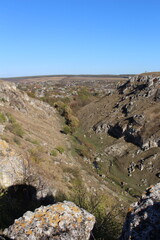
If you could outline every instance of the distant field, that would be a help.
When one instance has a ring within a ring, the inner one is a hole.
[[[85,80],[89,81],[92,80],[97,80],[110,81],[114,80],[113,81],[119,80],[118,81],[122,80],[126,80],[131,75],[127,75],[123,74],[125,75],[57,75],[39,76],[33,76],[23,77],[5,78],[1,78],[2,80],[14,82],[16,83],[21,82],[37,82],[54,81],[60,81],[62,80],[71,81],[80,80],[78,81]]]

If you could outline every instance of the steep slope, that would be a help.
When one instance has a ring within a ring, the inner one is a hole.
[[[157,182],[160,175],[159,161],[160,149],[159,150],[160,142],[160,79],[159,75],[141,75],[130,78],[125,84],[118,87],[117,92],[101,99],[86,106],[79,111],[79,119],[81,119],[81,127],[85,130],[87,137],[97,142],[101,143],[98,149],[99,155],[103,154],[99,163],[97,162],[101,168],[102,174],[107,172],[107,176],[113,180],[121,189],[125,193],[126,191],[135,196],[141,192],[145,187]]]
[[[41,178],[43,179],[43,184],[45,184],[52,189],[60,191],[61,190],[65,191],[70,185],[72,180],[77,173],[77,176],[79,171],[81,168],[81,178],[84,178],[84,182],[88,183],[87,178],[88,173],[85,169],[85,165],[78,160],[76,155],[73,157],[71,153],[72,148],[71,144],[70,137],[62,133],[61,132],[63,120],[59,117],[54,108],[45,103],[28,97],[26,94],[19,91],[14,84],[7,82],[0,82],[0,100],[1,126],[0,124],[1,132],[1,140],[0,144],[3,155],[3,164],[6,166],[6,162],[4,162],[4,158],[7,157],[15,164],[17,163],[13,160],[15,156],[21,160],[21,166],[23,166],[23,170],[21,174],[23,177],[12,181],[8,176],[8,180],[1,180],[1,186],[7,187],[12,184],[23,182],[24,179],[30,183],[34,184],[34,181],[37,188]],[[92,176],[88,177],[91,181]],[[97,181],[95,178],[95,187]],[[94,183],[94,175],[92,180]],[[15,171],[17,168],[15,165]]]
[[[105,223],[103,219],[116,207],[116,210],[123,209],[126,203],[126,198],[118,195],[110,185],[101,177],[97,173],[91,162],[85,159],[76,152],[73,146],[73,141],[79,141],[71,135],[67,135],[61,132],[65,120],[58,114],[54,108],[47,104],[38,100],[30,98],[30,97],[16,88],[16,86],[12,83],[2,81],[0,84],[0,174],[0,229],[3,229],[13,223],[14,219],[20,217],[28,210],[33,210],[43,204],[45,205],[57,201],[66,199],[71,200],[92,213],[94,212],[99,218],[98,226],[96,222],[96,235],[102,235],[100,228],[101,224]],[[106,221],[112,221],[112,217],[111,219]]]

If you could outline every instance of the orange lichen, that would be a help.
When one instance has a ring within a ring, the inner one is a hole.
[[[26,233],[27,235],[31,235],[32,234],[32,230],[28,230]]]
[[[78,207],[74,206],[73,206],[69,208],[71,208],[71,210],[73,210],[75,212],[80,212],[80,209]]]
[[[57,209],[61,211],[64,211],[65,209],[62,204],[60,204],[56,206]]]
[[[134,209],[135,208],[132,207],[128,208],[128,212],[132,212]]]
[[[20,223],[21,227],[25,227],[27,225],[24,223]]]
[[[83,219],[82,220],[82,216],[78,218],[77,221],[79,223],[81,223]]]

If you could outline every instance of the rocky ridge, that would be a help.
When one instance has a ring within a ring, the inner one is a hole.
[[[160,93],[160,77],[156,76],[156,77],[148,75],[144,76],[139,75],[129,79],[126,83],[118,87],[118,91],[120,96],[119,101],[114,104],[112,115],[110,112],[109,116],[113,115],[116,120],[111,121],[110,117],[109,117],[98,123],[93,126],[93,128],[96,133],[100,133],[104,132],[108,133],[114,137],[119,138],[124,137],[126,141],[131,142],[141,147],[141,149],[146,150],[151,148],[160,146],[160,140],[159,123],[158,119],[159,115]]]
[[[42,206],[33,212],[29,211],[24,214],[21,218],[15,220],[14,224],[9,227],[9,228],[4,230],[4,235],[12,239],[23,240],[34,240],[41,239],[45,240],[49,239],[72,240],[78,240],[82,239],[85,240],[89,239],[91,231],[94,225],[95,221],[95,217],[83,209],[81,209],[71,202],[64,201],[63,203],[58,203],[53,205],[45,206],[47,207]]]
[[[85,129],[85,133],[89,140],[97,143],[97,153],[96,157],[100,158],[100,161],[93,162],[95,168],[99,171],[101,176],[105,176],[112,179],[114,184],[120,186],[120,192],[125,195],[130,194],[134,197],[140,196],[142,191],[148,186],[155,184],[159,181],[160,174],[159,162],[160,150],[159,146],[160,136],[160,104],[159,100],[160,78],[160,74],[149,74],[149,73],[132,77],[123,84],[118,86],[117,91],[83,107],[78,113],[79,119],[81,119],[81,128]]]
[[[160,235],[160,221],[159,223],[160,216],[160,183],[159,183],[154,186],[149,187],[139,201],[131,205],[129,209],[123,229],[122,235],[120,239],[123,240],[127,240],[131,239],[138,240],[158,240]]]

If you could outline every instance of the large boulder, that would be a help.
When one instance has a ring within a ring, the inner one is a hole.
[[[154,186],[152,186],[146,190],[146,192],[142,197],[139,202],[134,203],[129,210],[126,219],[123,229],[122,234],[120,239],[123,240],[127,240],[131,239],[136,240],[159,240],[160,238],[160,183],[159,183]]]
[[[91,231],[94,225],[95,221],[95,217],[83,209],[77,207],[74,203],[65,201],[63,203],[59,203],[52,205],[38,207],[34,212],[29,211],[24,214],[20,219],[15,220],[14,224],[9,227],[9,228],[4,230],[4,235],[12,239],[21,240],[46,240],[50,239],[57,240],[85,240],[89,239]]]
[[[0,139],[0,187],[2,188],[6,188],[13,185],[23,183],[26,176],[26,167],[23,158],[17,155],[16,153],[9,145],[6,141]]]

